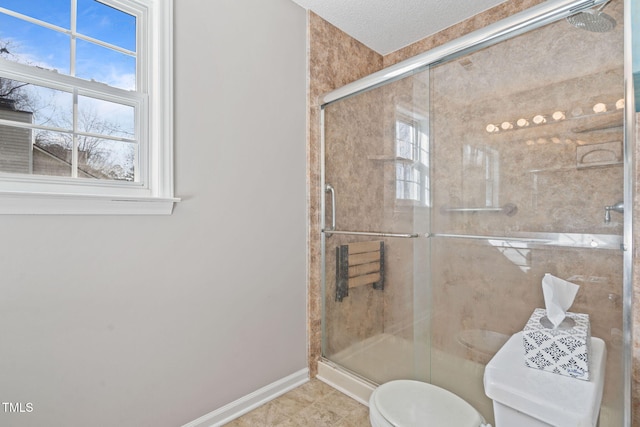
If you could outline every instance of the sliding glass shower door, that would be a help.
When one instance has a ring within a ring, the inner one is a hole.
[[[403,378],[424,380],[453,391],[476,407],[488,421],[493,421],[492,404],[483,392],[484,366],[512,334],[521,331],[535,308],[544,307],[541,280],[547,272],[581,286],[571,311],[590,314],[592,336],[604,339],[607,348],[606,379],[599,426],[622,426],[624,413],[623,274],[624,127],[623,1],[613,0],[606,9],[618,24],[609,32],[588,32],[561,20],[463,55],[452,57],[389,83],[323,105],[324,157],[324,268],[323,356],[328,360],[374,383]]]
[[[324,169],[326,226],[324,235],[325,263],[323,356],[379,384],[398,377],[429,379],[429,364],[424,362],[429,358],[429,287],[424,285],[428,278],[428,228],[430,204],[429,181],[429,72],[424,71],[411,77],[324,107],[326,165]]]
[[[581,286],[571,311],[590,314],[592,335],[606,340],[608,354],[605,389],[600,426],[622,426],[622,376],[623,214],[611,208],[623,200],[623,118],[624,102],[622,2],[612,2],[606,9],[619,23],[611,32],[590,32],[576,28],[563,20],[437,66],[430,70],[432,203],[430,284],[432,301],[431,320],[431,382],[457,393],[490,417],[491,403],[484,395],[482,381],[484,366],[511,334],[521,331],[535,308],[544,308],[541,279],[547,272]]]

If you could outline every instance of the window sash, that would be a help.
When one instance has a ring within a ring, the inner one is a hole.
[[[80,185],[81,192],[90,192],[89,188],[96,186],[97,194],[105,191],[104,187],[114,187],[120,191],[124,188],[132,188],[145,190],[149,188],[148,161],[149,155],[148,142],[148,97],[144,91],[147,79],[141,78],[147,62],[138,59],[145,56],[146,48],[149,44],[142,30],[145,26],[146,17],[141,9],[126,7],[119,2],[102,1],[104,3],[136,17],[136,50],[143,55],[75,32],[75,7],[71,11],[71,28],[67,29],[0,7],[0,11],[24,20],[71,36],[72,51],[69,75],[20,63],[0,57],[0,77],[11,79],[43,87],[63,91],[74,95],[73,129],[66,129],[0,120],[0,123],[13,126],[72,134],[75,140],[77,136],[99,136],[100,138],[134,143],[138,145],[138,155],[134,166],[135,178],[133,182],[128,181],[102,180],[83,182],[77,179],[77,144],[73,143],[73,177],[56,177],[37,175],[22,175],[6,173],[0,174],[0,190],[29,191],[30,187],[43,185],[50,181],[54,191],[76,192],[70,186]],[[110,86],[104,83],[82,79],[74,76],[75,53],[73,47],[75,37],[136,57],[136,90],[132,91]],[[89,132],[82,132],[77,126],[77,102],[79,95],[128,106],[134,108],[134,138],[111,137],[107,135],[94,135]]]
[[[429,149],[428,140],[421,130],[421,120],[411,117],[403,112],[396,116],[396,159],[395,177],[396,183],[396,201],[409,201],[423,205],[428,205],[429,185],[429,168],[428,163]],[[398,132],[401,127],[407,130],[406,138],[401,138]]]
[[[134,106],[137,115],[135,134],[140,144],[139,180],[134,182],[73,179],[51,176],[18,175],[0,177],[0,214],[171,214],[176,199],[173,194],[173,0],[99,0],[104,4],[117,8],[136,17],[136,91],[129,91],[55,72],[50,70],[39,69],[0,58],[0,76],[69,92],[75,88],[82,95],[130,106]]]
[[[134,139],[111,137],[104,135],[94,135],[88,132],[83,132],[78,129],[68,129],[17,122],[6,120],[0,120],[4,124],[25,128],[36,129],[90,136],[98,136],[105,139],[121,140],[137,143],[139,155],[135,171],[135,182],[121,181],[110,181],[106,184],[101,181],[92,181],[88,186],[100,183],[100,186],[131,187],[149,189],[149,160],[148,134],[146,130],[149,126],[148,119],[149,115],[148,96],[142,93],[111,87],[97,82],[89,81],[66,75],[61,75],[52,71],[41,69],[0,58],[0,77],[7,78],[31,84],[75,94],[74,98],[77,103],[77,96],[84,96],[132,107],[135,113],[134,122]],[[61,179],[68,181],[67,185],[74,185],[76,178],[61,178],[53,179],[52,177],[31,175],[18,177],[12,174],[4,173],[0,175],[0,192],[11,187],[11,183],[18,179],[16,191],[30,191],[23,184],[31,180],[43,186],[48,180],[57,181]],[[63,191],[71,191],[68,187]]]

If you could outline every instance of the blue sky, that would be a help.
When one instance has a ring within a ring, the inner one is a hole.
[[[16,60],[55,69],[62,73],[69,73],[69,45],[70,39],[67,35],[0,13],[0,40],[10,41],[10,50]],[[132,51],[136,50],[135,30],[136,18],[94,0],[77,0],[77,32]],[[78,41],[77,50],[77,76],[88,79],[94,79],[115,86],[131,90],[135,82],[135,58],[85,41]],[[71,0],[0,0],[0,6],[66,29],[70,29],[70,20]]]

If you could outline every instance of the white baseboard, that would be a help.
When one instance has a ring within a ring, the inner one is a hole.
[[[322,381],[357,401],[367,406],[369,405],[369,399],[372,393],[376,389],[374,385],[344,371],[322,360],[318,362],[318,371],[317,378]]]
[[[281,395],[309,381],[309,370],[305,368],[270,384],[260,389],[222,407],[199,418],[182,426],[183,427],[216,427],[221,426],[272,400]]]

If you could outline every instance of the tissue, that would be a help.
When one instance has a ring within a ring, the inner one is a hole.
[[[578,285],[564,280],[547,273],[542,280],[542,287],[546,310],[546,316],[555,329],[559,327],[566,318],[566,312],[572,304],[579,289]]]
[[[589,314],[577,313],[571,313],[567,311],[575,299],[579,286],[556,277],[546,273],[542,280],[542,286],[546,309],[536,308],[523,329],[523,339],[525,362],[526,366],[541,370],[588,381],[590,376],[589,370],[591,336]]]

